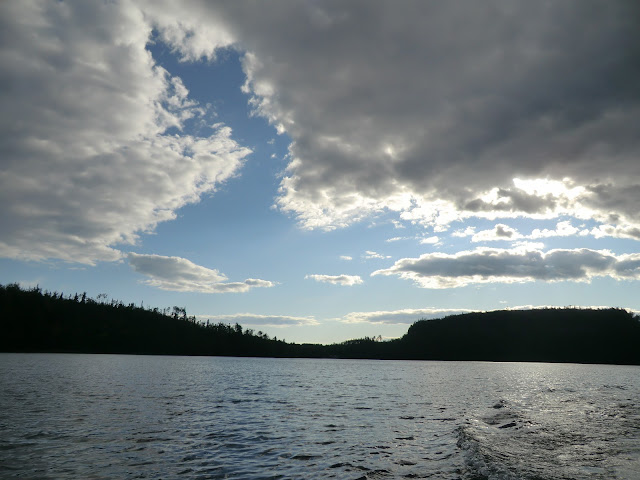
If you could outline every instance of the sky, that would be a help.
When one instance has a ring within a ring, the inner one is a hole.
[[[183,307],[198,319],[242,325],[288,341],[330,343],[366,336],[400,337],[415,320],[469,311],[553,306],[640,308],[640,5],[634,1],[568,1],[490,0],[474,2],[276,0],[231,2],[139,0],[39,1],[0,2],[0,281],[69,294],[85,292],[149,307]]]

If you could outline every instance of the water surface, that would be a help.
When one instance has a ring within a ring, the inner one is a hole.
[[[165,479],[389,479],[399,478],[476,479],[640,479],[640,367],[619,366],[516,363],[279,359],[106,355],[0,354],[0,478],[64,479],[77,478],[108,479],[146,478]]]

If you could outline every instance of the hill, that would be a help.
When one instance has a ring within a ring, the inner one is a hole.
[[[0,286],[0,351],[27,352],[119,353],[185,355],[274,356],[289,356],[291,347],[285,342],[270,338],[261,332],[255,333],[238,325],[198,323],[195,317],[188,316],[185,309],[175,306],[171,309],[145,308],[112,300],[108,302],[91,299],[84,294],[65,297],[59,293],[42,291],[38,288],[25,291],[16,285]]]
[[[594,363],[640,364],[640,320],[624,309],[586,309],[566,308],[562,309],[547,309],[498,311],[457,315],[437,320],[424,320],[414,323],[400,342],[397,352],[402,354],[402,358],[461,360],[526,361]]]
[[[381,341],[367,337],[332,345],[294,344],[236,325],[201,323],[188,316],[185,309],[176,306],[171,309],[144,308],[116,301],[98,301],[79,294],[67,296],[38,289],[25,290],[13,284],[0,287],[0,351],[17,352],[133,353],[142,354],[361,358],[389,359],[521,361],[632,364],[640,364],[640,321],[637,317],[623,309],[541,309],[522,311],[499,311],[457,315],[435,320],[418,320],[401,339]]]

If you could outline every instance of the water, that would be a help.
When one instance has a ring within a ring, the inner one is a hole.
[[[0,478],[63,479],[361,479],[431,478],[436,479],[640,479],[640,367],[466,362],[427,362],[90,355],[0,354]]]

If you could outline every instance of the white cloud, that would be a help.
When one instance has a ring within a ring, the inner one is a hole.
[[[493,229],[480,231],[474,234],[471,239],[472,242],[501,241],[512,241],[523,237],[517,230],[503,224],[496,224]]]
[[[430,237],[424,238],[420,240],[420,244],[430,244],[434,245],[439,243],[440,240],[438,236],[432,236]]]
[[[239,314],[217,315],[197,315],[201,321],[211,320],[209,321],[216,323],[220,322],[224,323],[233,324],[237,323],[242,325],[280,327],[313,325],[317,325],[320,323],[312,316],[303,317],[297,316],[271,315],[264,315],[248,313],[237,313]]]
[[[183,62],[204,60],[209,62],[214,61],[217,57],[218,50],[228,48],[238,41],[232,32],[231,27],[219,13],[212,12],[205,2],[188,0],[180,4],[165,0],[136,0],[135,4],[142,10],[149,22],[158,33],[160,40],[170,46]]]
[[[640,226],[616,225],[600,225],[598,226],[586,231],[584,230],[579,233],[591,234],[597,239],[605,237],[624,238],[640,240]]]
[[[555,237],[582,236],[591,235],[597,238],[608,237],[627,238],[640,240],[640,228],[633,226],[628,226],[600,225],[590,230],[573,226],[571,220],[557,222],[555,229],[533,229],[530,235],[523,235],[515,229],[504,224],[496,224],[493,229],[483,230],[478,232],[472,227],[467,227],[465,231],[459,230],[453,233],[452,236],[459,237],[471,236],[471,242],[506,241],[511,241],[523,239],[529,239],[534,240],[538,239]],[[525,244],[527,242],[515,242],[513,246]],[[531,243],[528,245],[535,245],[539,243]]]
[[[444,318],[448,316],[475,312],[479,310],[473,310],[461,308],[424,308],[420,309],[404,309],[388,311],[351,312],[336,320],[346,323],[359,323],[382,324],[395,325],[412,324],[419,320],[427,320]],[[525,310],[555,308],[562,308],[607,309],[611,306],[583,306],[567,305],[563,306],[543,305],[523,305],[521,306],[503,307],[504,310]],[[637,312],[632,309],[625,309],[632,312]],[[502,301],[499,303],[507,303]]]
[[[265,280],[249,278],[242,282],[229,282],[226,276],[217,270],[208,268],[195,264],[187,259],[173,256],[147,255],[143,254],[129,253],[128,257],[129,265],[137,272],[150,278],[143,283],[164,290],[184,292],[217,293],[231,293],[246,292],[252,288],[273,287],[274,283]]]
[[[341,255],[340,258],[342,260],[347,261],[351,261],[353,258],[350,256],[345,255]]]
[[[405,258],[397,261],[392,267],[375,271],[371,275],[396,275],[402,278],[413,280],[418,286],[435,289],[461,287],[471,284],[492,283],[507,283],[541,281],[555,282],[560,281],[589,281],[592,277],[608,276],[619,280],[640,278],[640,254],[616,255],[610,252],[586,249],[557,249],[546,252],[524,248],[514,249],[479,248],[472,251],[463,251],[455,254],[433,253],[423,255],[418,258]]]
[[[460,229],[455,231],[450,236],[462,238],[472,236],[476,233],[476,231],[475,227],[467,226],[464,230]]]
[[[541,250],[545,248],[545,244],[542,242],[533,242],[525,240],[521,241],[517,241],[512,243],[511,248],[519,250]]]
[[[542,230],[538,229],[534,229],[531,234],[527,238],[533,239],[553,237],[557,237],[572,236],[580,233],[580,229],[573,226],[570,221],[563,221],[559,222],[554,230],[544,229]]]
[[[21,2],[0,3],[0,28],[4,39],[0,45],[0,128],[2,138],[0,173],[0,202],[4,206],[1,213],[0,256],[36,260],[53,258],[89,264],[123,258],[116,245],[136,243],[139,233],[152,231],[158,223],[173,219],[178,208],[197,201],[201,195],[237,173],[249,151],[232,140],[230,128],[220,126],[207,137],[166,133],[171,126],[181,130],[189,118],[203,114],[204,110],[191,101],[182,82],[155,64],[145,46],[151,37],[151,27],[144,13],[128,2]]]
[[[374,251],[366,251],[364,255],[362,256],[366,259],[388,259],[392,257],[390,256],[386,256],[381,254]]]
[[[411,324],[421,319],[428,319],[443,318],[445,316],[471,312],[473,310],[463,309],[422,308],[424,309],[403,309],[391,311],[352,312],[342,317],[340,320],[345,323],[360,323],[383,324]]]
[[[305,279],[311,279],[323,283],[328,283],[336,285],[347,286],[351,286],[360,284],[364,283],[361,277],[356,275],[347,275],[343,274],[334,276],[330,275],[315,274],[305,275]]]

